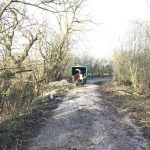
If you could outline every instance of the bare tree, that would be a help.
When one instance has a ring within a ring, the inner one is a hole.
[[[72,41],[73,35],[79,31],[80,31],[79,24],[83,23],[87,20],[80,19],[80,11],[82,8],[85,0],[38,0],[31,2],[27,0],[8,0],[0,2],[1,7],[0,10],[0,84],[1,82],[0,91],[0,107],[5,114],[7,112],[13,116],[12,112],[13,113],[18,113],[24,110],[23,107],[29,107],[31,101],[35,95],[35,89],[39,84],[40,80],[41,82],[45,81],[46,83],[52,80],[57,80],[61,78],[70,60]],[[55,15],[57,23],[50,22],[54,26],[56,26],[56,30],[53,31],[51,35],[49,32],[49,25],[42,25],[36,20],[32,18],[34,17],[28,15],[28,9],[32,7],[39,9],[49,13]],[[31,55],[35,50],[38,56],[38,57]]]
[[[77,32],[80,30],[79,25],[85,21],[81,21],[79,15],[80,17],[79,12],[82,8],[82,4],[86,1],[84,0],[79,0],[73,1],[65,0],[67,1],[62,0],[62,5],[56,8],[57,14],[55,14],[56,20],[57,22],[55,28],[57,29],[52,32],[48,31],[46,31],[47,27],[45,27],[44,32],[42,30],[42,33],[46,33],[48,34],[42,34],[43,37],[39,44],[39,49],[44,61],[44,74],[43,76],[47,82],[51,80],[56,80],[61,79],[67,65],[70,60],[70,52],[72,44],[72,36]],[[53,34],[53,38],[49,37],[49,36],[48,32]],[[63,10],[65,11],[60,11]]]
[[[125,42],[124,46],[115,53],[114,58],[114,70],[116,79],[121,83],[125,84],[129,84],[133,86],[135,90],[139,92],[140,93],[148,93],[149,89],[150,82],[149,81],[150,74],[149,69],[150,59],[150,41],[149,30],[150,26],[149,23],[134,21],[133,27],[128,36],[128,41]]]
[[[57,6],[61,6],[63,4],[64,0],[38,0],[34,2],[30,2],[26,0],[5,0],[7,1],[0,2],[1,7],[0,10],[0,19],[2,19],[5,12],[7,12],[7,9],[8,11],[10,7],[15,4],[23,4],[25,6],[35,7],[39,9],[47,11],[53,13],[58,13],[55,7]],[[60,10],[58,10],[64,12],[64,9]]]

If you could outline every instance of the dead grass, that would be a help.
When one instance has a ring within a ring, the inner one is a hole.
[[[20,98],[17,102],[18,102],[18,105],[14,105],[15,100],[11,105],[6,104],[8,106],[4,108],[9,108],[9,110],[7,109],[0,114],[0,149],[5,150],[5,149],[10,150],[15,150],[13,149],[22,150],[28,149],[28,145],[31,141],[32,138],[36,137],[38,133],[37,131],[40,131],[40,129],[45,123],[49,117],[53,114],[53,110],[57,108],[59,103],[61,103],[64,96],[67,93],[68,89],[68,85],[64,86],[64,82],[62,86],[61,86],[50,88],[52,87],[47,87],[40,95],[33,100],[27,101],[24,102],[27,102],[22,104],[24,105],[20,105],[22,101],[21,102],[22,97],[19,97],[22,93],[27,94],[25,92],[31,91],[32,93],[31,89],[27,89],[29,90],[23,92],[22,87],[23,89],[23,86],[12,88],[12,89],[16,91],[16,88],[20,90],[20,94],[18,91],[17,96]],[[31,95],[27,95],[27,100],[32,97],[29,96]],[[11,107],[14,106],[16,107]],[[14,108],[13,110],[11,109]]]
[[[127,116],[132,119],[135,123],[141,130],[143,134],[143,135],[150,143],[150,97],[148,97],[144,95],[140,95],[134,92],[131,87],[127,86],[118,86],[111,83],[100,86],[99,90],[104,93],[107,98],[107,100],[112,101],[116,106],[119,113]]]
[[[25,115],[20,116],[4,121],[1,123],[0,124],[0,149],[5,150],[27,150],[30,143],[32,139],[36,137],[39,133],[40,129],[45,125],[49,117],[50,118],[52,116],[54,111],[62,101],[64,96],[66,96],[61,93],[57,93],[57,97],[56,95],[53,99],[49,99],[49,97],[47,96],[43,97],[42,99],[35,102],[32,107],[32,113],[28,114],[23,114]]]

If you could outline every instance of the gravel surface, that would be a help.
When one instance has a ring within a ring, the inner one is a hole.
[[[98,85],[93,85],[91,81],[90,84],[83,87],[79,87],[71,90],[58,107],[55,111],[53,117],[49,118],[48,123],[44,126],[39,135],[35,138],[30,146],[29,150],[150,150],[144,139],[141,133],[137,127],[126,117],[118,114],[113,104],[107,103],[105,105],[105,100],[103,96],[96,90]]]

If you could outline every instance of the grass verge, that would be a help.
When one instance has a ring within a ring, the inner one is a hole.
[[[133,120],[134,123],[138,126],[142,133],[145,139],[150,143],[150,97],[145,96],[143,95],[139,95],[133,91],[131,87],[125,86],[118,86],[111,84],[113,83],[107,83],[109,84],[102,85],[99,87],[99,91],[101,91],[105,96],[107,100],[112,102],[117,107],[117,111],[121,114],[128,116],[129,118]]]
[[[30,145],[32,139],[37,136],[40,130],[46,123],[49,117],[50,118],[53,114],[54,110],[58,107],[59,103],[61,103],[65,95],[61,93],[57,93],[57,96],[53,97],[53,99],[50,99],[49,96],[45,96],[41,99],[35,102],[32,107],[32,112],[28,114],[23,114],[25,115],[20,116],[4,121],[0,123],[0,149],[3,150],[27,150],[29,145]]]

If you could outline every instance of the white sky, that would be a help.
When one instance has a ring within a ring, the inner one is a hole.
[[[78,43],[75,47],[74,52],[81,53],[85,51],[89,51],[95,56],[99,58],[111,58],[113,53],[113,50],[119,46],[120,42],[125,34],[129,29],[131,22],[136,20],[141,21],[150,21],[150,0],[87,0],[87,1],[86,5],[84,9],[84,13],[89,13],[93,20],[93,21],[97,23],[98,24],[92,24],[88,25],[88,29],[90,29],[90,31],[84,32],[79,35],[80,39]],[[33,7],[31,13],[39,16],[41,14],[39,9],[39,13],[37,13],[37,9],[34,14],[34,9]],[[48,13],[48,15],[44,15],[47,19],[50,18]],[[52,22],[52,20],[49,21]]]
[[[87,4],[87,10],[85,11],[89,12],[95,22],[100,23],[102,24],[97,25],[90,25],[91,31],[84,34],[80,43],[81,43],[80,47],[82,51],[91,50],[93,54],[97,57],[111,58],[113,51],[117,46],[119,43],[119,41],[128,30],[131,21],[135,20],[144,21],[150,21],[150,7],[148,6],[148,2],[150,2],[150,0],[90,0]]]

